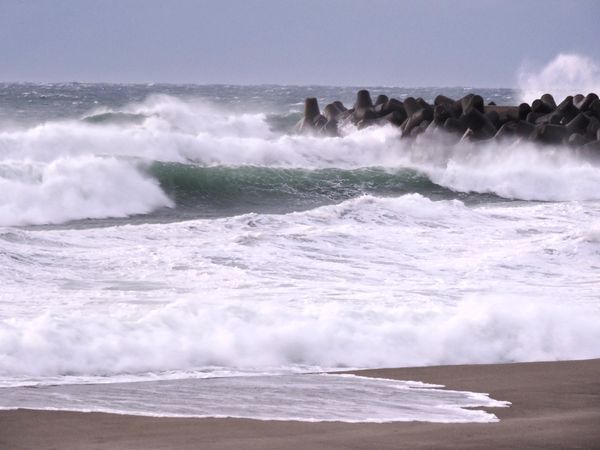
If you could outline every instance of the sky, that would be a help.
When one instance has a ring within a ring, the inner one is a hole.
[[[578,53],[600,61],[600,1],[596,0],[438,0],[238,0],[0,0],[0,81],[64,82],[141,82],[253,84],[314,84],[321,85],[514,87],[517,82],[517,72],[523,66],[534,68],[545,64],[559,53]]]

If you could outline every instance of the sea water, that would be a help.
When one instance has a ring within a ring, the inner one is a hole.
[[[338,99],[351,106],[356,88],[265,86],[124,85],[72,84],[0,84],[0,407],[87,410],[166,416],[225,416],[270,419],[368,421],[413,420],[448,421],[492,421],[494,415],[462,407],[506,405],[481,394],[443,390],[437,386],[316,373],[343,369],[593,358],[600,354],[600,164],[569,149],[518,143],[449,146],[440,136],[421,135],[414,143],[401,139],[396,127],[343,128],[340,137],[297,136],[293,132],[306,96],[317,96],[321,104]],[[438,92],[456,98],[474,90],[374,88],[371,95],[421,96],[430,102]],[[518,104],[518,93],[505,88],[476,91],[499,104]]]

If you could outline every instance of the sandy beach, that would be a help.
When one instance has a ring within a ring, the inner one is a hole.
[[[0,412],[0,449],[163,449],[167,448],[190,449],[308,449],[338,449],[460,448],[600,448],[600,360],[482,365],[467,365],[369,370],[356,373],[361,375],[394,379],[414,380],[445,385],[449,388],[490,393],[493,398],[512,402],[511,408],[497,408],[492,411],[501,419],[499,423],[485,424],[394,423],[374,424],[318,423],[263,421],[232,419],[171,419],[104,414],[21,410]]]

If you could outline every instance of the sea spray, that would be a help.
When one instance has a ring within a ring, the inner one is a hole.
[[[142,103],[124,106],[123,111],[146,119],[140,123],[120,122],[103,124],[69,121],[55,121],[20,130],[0,131],[0,181],[8,188],[0,199],[1,223],[7,225],[58,223],[77,219],[119,217],[149,213],[165,207],[187,206],[189,219],[203,214],[218,215],[237,214],[251,210],[256,205],[266,211],[287,211],[294,208],[302,209],[367,193],[398,195],[412,190],[436,198],[454,195],[452,191],[495,195],[510,199],[535,200],[593,200],[599,197],[596,187],[600,178],[598,162],[571,149],[559,147],[539,147],[532,143],[462,143],[448,147],[442,135],[424,134],[414,142],[402,141],[393,126],[375,127],[362,130],[347,126],[341,137],[317,137],[282,134],[270,130],[264,114],[235,114],[214,109],[201,102],[189,102],[158,95]],[[352,186],[353,170],[389,172],[393,185],[383,186],[377,178],[358,177]],[[430,183],[413,184],[406,178],[394,174],[407,170],[429,179]],[[238,200],[231,194],[225,204],[210,184],[226,191],[240,193]],[[182,169],[167,176],[168,163],[181,165]],[[55,208],[47,203],[53,185],[55,190]],[[257,195],[266,194],[262,200],[245,195],[255,187]],[[264,176],[264,181],[248,179],[254,166],[254,173]],[[289,206],[278,209],[268,198],[274,199],[281,193],[278,204]],[[328,178],[321,172],[311,175],[307,172],[335,169]],[[192,196],[187,189],[191,181],[197,187]],[[307,180],[304,186],[290,170]]]
[[[470,422],[497,422],[495,415],[478,407],[492,408],[509,406],[509,402],[493,400],[486,394],[440,389],[441,386],[415,382],[378,379],[348,375],[315,374],[293,375],[214,378],[200,380],[196,379],[66,386],[38,386],[34,389],[26,388],[0,388],[0,409],[20,408],[100,412],[161,417],[232,417],[259,420],[291,420],[311,422],[362,422],[377,423],[419,420],[429,422],[455,423]]]
[[[556,56],[541,69],[522,67],[518,75],[518,83],[522,101],[530,102],[546,93],[550,93],[559,101],[569,95],[580,94],[585,95],[591,92],[600,93],[600,63],[585,55],[570,53],[561,53]]]

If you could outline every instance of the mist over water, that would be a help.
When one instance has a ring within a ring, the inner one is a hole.
[[[600,65],[592,59],[584,55],[569,53],[560,53],[542,68],[522,67],[518,75],[518,80],[522,101],[530,103],[545,93],[550,93],[559,101],[570,95],[580,94],[585,95],[592,92],[596,93],[600,92]]]
[[[148,400],[146,382],[228,377],[244,399],[245,382],[234,377],[311,372],[352,367],[378,367],[590,358],[600,356],[600,309],[597,272],[600,267],[600,164],[571,149],[520,143],[448,146],[440,136],[423,134],[414,143],[401,139],[395,127],[343,128],[341,137],[325,138],[293,135],[304,97],[317,94],[322,102],[339,98],[351,105],[355,88],[130,85],[17,85],[3,85],[0,103],[0,357],[0,385],[10,393],[0,408],[33,402],[38,407],[66,407],[55,399],[73,392],[43,391],[41,399],[25,396],[15,386],[126,383],[132,404],[145,405],[128,412],[143,413],[160,407]],[[469,89],[373,89],[371,93],[432,98],[439,92],[458,98]],[[520,91],[489,89],[479,93],[498,104],[518,104]],[[86,408],[115,410],[115,403],[97,403],[92,388]],[[387,420],[394,416],[386,406],[365,419]],[[175,383],[165,391],[176,398],[189,388]],[[375,387],[368,385],[355,401],[361,405]],[[292,412],[265,411],[266,417],[291,417]],[[201,409],[163,413],[202,416]],[[547,78],[528,77],[531,90]],[[325,397],[335,385],[319,384]],[[458,410],[455,420],[470,420]]]

